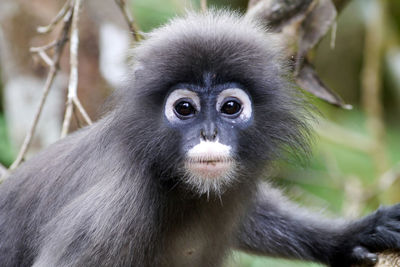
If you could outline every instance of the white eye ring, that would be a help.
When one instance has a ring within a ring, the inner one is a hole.
[[[177,116],[174,111],[175,107],[175,105],[179,99],[190,99],[193,103],[196,110],[198,113],[200,110],[200,100],[198,96],[195,92],[185,89],[177,89],[172,92],[171,92],[167,98],[165,105],[165,111],[164,109],[165,117],[171,122],[181,121],[180,120]]]
[[[228,89],[224,90],[218,95],[216,105],[216,109],[219,113],[222,107],[222,106],[227,98],[231,97],[236,98],[241,101],[242,109],[242,110],[239,116],[240,119],[246,121],[250,119],[252,114],[252,107],[250,99],[247,93],[243,90],[239,88],[230,88],[232,89]]]

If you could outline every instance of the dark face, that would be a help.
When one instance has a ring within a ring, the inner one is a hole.
[[[253,106],[250,94],[238,83],[226,83],[218,85],[200,86],[188,84],[179,84],[173,87],[167,95],[164,104],[164,116],[168,126],[179,133],[181,145],[181,151],[183,162],[184,181],[201,193],[218,192],[231,183],[235,178],[238,165],[237,159],[239,146],[240,132],[250,127],[253,121]]]
[[[128,90],[122,99],[121,114],[124,118],[116,128],[118,132],[124,134],[124,139],[128,144],[125,148],[134,160],[151,172],[152,177],[169,188],[178,185],[186,185],[195,192],[202,194],[222,192],[230,186],[245,184],[259,176],[266,165],[280,156],[281,149],[301,150],[304,146],[304,137],[307,133],[307,126],[304,119],[301,98],[296,95],[283,67],[274,48],[276,44],[264,34],[264,30],[244,21],[242,27],[234,21],[210,21],[205,24],[197,23],[182,27],[178,21],[156,32],[140,46],[136,48],[136,59],[133,83],[133,90]]]

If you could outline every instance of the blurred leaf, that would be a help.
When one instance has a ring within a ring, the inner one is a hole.
[[[328,31],[335,20],[337,13],[334,5],[331,0],[318,0],[301,24],[299,42],[299,46],[298,51],[297,58],[300,59],[304,58],[309,51],[317,44]],[[302,62],[298,62],[299,65]]]
[[[3,115],[0,112],[0,163],[1,163],[6,166],[9,166],[12,162],[14,158],[14,156],[12,152],[13,151],[10,144],[9,139],[7,134],[6,125]]]
[[[268,25],[270,31],[277,32],[281,31],[282,28],[288,25],[292,22],[294,18],[303,17],[306,15],[307,11],[313,0],[294,0],[290,1],[274,0],[270,1],[256,0],[250,0],[248,13],[250,13],[250,16],[254,16],[261,20],[265,21]]]
[[[292,58],[296,54],[294,66],[295,66],[294,72],[297,84],[305,90],[325,101],[334,105],[347,109],[351,107],[345,104],[338,94],[325,86],[312,66],[305,60],[307,55],[326,34],[337,17],[337,12],[332,0],[295,0],[289,1],[269,0],[252,0],[249,4],[248,16],[254,17],[265,21],[269,26],[271,31],[277,32],[286,45],[287,58]]]
[[[340,107],[347,109],[352,109],[351,105],[346,105],[339,95],[327,87],[325,85],[320,79],[312,65],[308,61],[304,61],[302,66],[299,72],[295,78],[298,85],[303,89],[309,92],[319,98],[327,102]]]

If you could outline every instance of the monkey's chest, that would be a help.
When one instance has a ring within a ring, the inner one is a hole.
[[[199,236],[190,236],[192,237],[184,236],[179,236],[171,240],[170,246],[167,248],[165,257],[167,262],[170,263],[166,266],[199,266],[203,262],[203,258],[206,256],[207,244],[206,240],[205,240]]]
[[[175,266],[173,267],[188,266],[219,266],[219,264],[222,260],[229,245],[230,238],[227,235],[226,229],[220,229],[216,231],[215,226],[210,225],[208,226],[201,223],[187,225],[186,227],[178,228],[171,232],[164,247],[165,248],[163,258],[163,266]]]

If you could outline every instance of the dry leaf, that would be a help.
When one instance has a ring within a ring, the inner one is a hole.
[[[327,33],[336,19],[337,13],[333,0],[293,0],[289,1],[275,0],[250,0],[247,16],[254,17],[262,20],[269,26],[269,30],[277,33],[287,45],[286,52],[288,57],[295,55],[294,74],[297,83],[300,87],[321,99],[332,104],[347,109],[352,107],[350,105],[346,105],[342,99],[333,91],[325,86],[312,66],[307,60],[307,55]],[[347,1],[342,0],[343,3]]]

